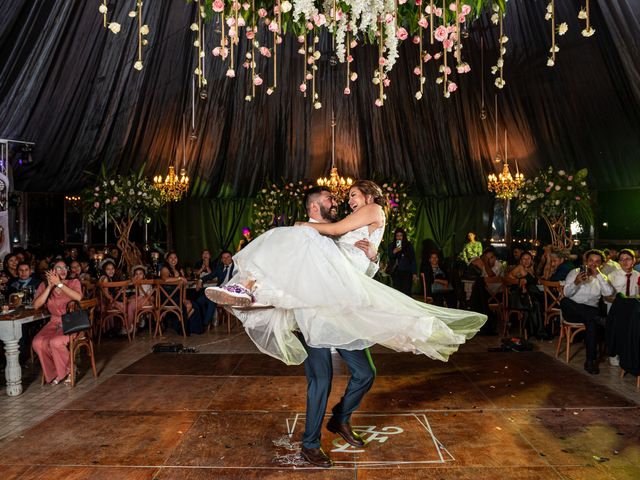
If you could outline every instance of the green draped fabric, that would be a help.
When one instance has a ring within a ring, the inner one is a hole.
[[[244,226],[251,226],[251,219],[253,199],[247,198],[238,198],[234,199],[189,199],[173,206],[174,237],[178,251],[182,259],[188,263],[192,263],[200,257],[200,252],[207,247],[215,258],[221,251],[227,249],[234,252],[241,237],[241,231]]]

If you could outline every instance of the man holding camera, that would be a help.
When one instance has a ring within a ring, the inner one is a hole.
[[[586,328],[586,354],[587,358],[584,367],[589,374],[598,374],[597,354],[598,326],[605,326],[605,317],[601,316],[599,306],[600,299],[604,296],[614,295],[614,289],[600,269],[605,260],[604,254],[598,249],[585,252],[585,264],[578,269],[574,269],[567,275],[564,290],[564,298],[559,302],[565,320],[574,323],[583,323]]]

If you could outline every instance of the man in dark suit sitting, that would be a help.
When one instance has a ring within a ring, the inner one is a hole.
[[[196,289],[200,294],[195,302],[201,310],[204,324],[207,327],[212,321],[215,327],[218,323],[214,320],[217,304],[209,300],[203,293],[203,285],[213,283],[217,286],[221,286],[227,284],[234,274],[235,265],[230,251],[226,250],[221,253],[219,265],[209,274],[202,277],[198,282]]]

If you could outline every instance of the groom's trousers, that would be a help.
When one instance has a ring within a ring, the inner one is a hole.
[[[328,400],[331,390],[333,371],[331,353],[330,349],[309,347],[300,334],[301,340],[309,356],[304,363],[307,380],[307,401],[305,430],[302,441],[304,448],[320,448],[321,431]],[[333,414],[341,424],[349,421],[352,413],[358,408],[364,396],[370,389],[375,379],[376,371],[368,349],[362,350],[347,350],[337,349],[338,352],[347,365],[351,375],[345,392],[341,400],[332,410]]]

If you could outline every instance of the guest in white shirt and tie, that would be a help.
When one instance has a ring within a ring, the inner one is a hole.
[[[600,315],[599,306],[600,298],[614,295],[614,289],[600,269],[605,259],[604,254],[598,250],[590,250],[585,253],[586,264],[580,268],[572,270],[567,276],[564,288],[564,297],[560,303],[561,309],[565,320],[574,323],[583,323],[586,327],[586,349],[587,359],[584,366],[585,370],[593,375],[599,373],[597,357],[598,327],[604,325],[604,318]]]

